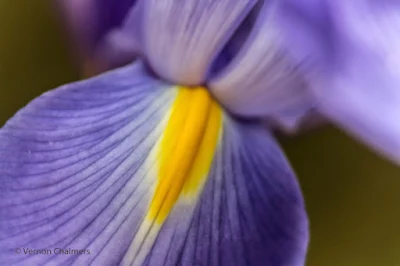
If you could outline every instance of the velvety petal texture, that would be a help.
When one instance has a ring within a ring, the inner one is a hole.
[[[223,132],[217,152],[203,192],[193,213],[188,217],[182,218],[181,207],[175,210],[176,214],[170,216],[144,265],[227,265],[240,266],[244,265],[277,266],[304,266],[308,240],[308,225],[303,202],[296,179],[275,141],[262,127],[238,123],[225,116]],[[190,214],[186,211],[184,216]]]
[[[174,95],[173,90],[168,86],[150,78],[137,66],[131,66],[96,78],[65,86],[45,94],[32,102],[7,122],[0,132],[0,265],[83,265],[89,265],[89,261],[96,265],[113,265],[121,259],[135,232],[134,228],[138,226],[144,214],[151,196],[150,190],[155,180],[148,172],[151,169],[143,166],[151,163],[148,158],[149,153],[161,134],[161,122],[171,106]],[[49,249],[54,254],[34,256],[14,253],[16,248]],[[57,255],[55,248],[82,250],[88,249],[92,253],[81,255]]]
[[[303,77],[298,73],[296,64],[288,57],[282,44],[283,40],[279,29],[276,24],[276,17],[277,1],[264,1],[261,5],[257,20],[249,36],[241,49],[226,68],[208,82],[212,92],[218,100],[234,113],[244,116],[275,116],[289,127],[293,127],[297,120],[313,107],[314,103]]]
[[[306,74],[311,88],[318,101],[318,108],[326,115],[379,151],[387,155],[396,162],[400,163],[400,11],[400,5],[398,1],[385,0],[381,1],[366,0],[354,1],[339,0],[335,1],[302,1],[284,0],[280,8],[280,24],[285,33],[285,43],[292,56],[302,65],[302,71]]]
[[[304,266],[308,232],[307,219],[298,183],[284,156],[271,136],[260,126],[240,123],[227,116],[204,88],[187,88],[168,85],[152,78],[141,64],[137,63],[88,80],[64,86],[41,96],[17,113],[0,131],[0,265],[235,265]],[[20,255],[15,252],[16,248],[22,249]]]
[[[256,2],[255,0],[204,0],[200,1],[196,0],[177,1],[173,0],[138,0],[139,17],[136,24],[140,24],[139,40],[141,45],[141,51],[148,61],[154,71],[161,77],[178,84],[191,85],[198,85],[204,83],[208,71],[214,59]]]

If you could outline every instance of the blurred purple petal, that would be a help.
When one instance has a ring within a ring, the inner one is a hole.
[[[317,99],[320,110],[347,130],[389,157],[395,161],[400,162],[400,50],[400,4],[396,1],[374,1],[370,0],[356,1],[339,0],[335,1],[300,1],[284,0],[281,10],[281,24],[286,34],[286,46],[308,76],[311,87]]]
[[[313,108],[308,107],[304,109],[303,113],[298,107],[292,110],[288,109],[282,112],[274,114],[263,119],[269,127],[285,134],[295,134],[304,132],[315,128],[323,125],[327,123],[327,119],[318,112],[315,107]]]
[[[140,16],[136,23],[142,27],[139,29],[140,37],[141,51],[154,71],[161,77],[173,82],[186,85],[198,85],[204,83],[206,75],[214,58],[220,51],[254,4],[254,0],[235,1],[231,0],[189,0],[185,1],[165,0],[139,0],[138,5]]]
[[[89,64],[102,64],[97,66],[103,70],[114,68],[132,61],[135,55],[133,50],[125,44],[130,36],[121,36],[120,30],[127,15],[134,5],[137,0],[58,0],[56,3],[61,10],[62,16],[65,20],[66,27],[70,32],[74,46],[78,51],[81,60],[85,61],[90,60],[94,61]]]
[[[58,0],[59,5],[60,5],[67,20],[79,41],[84,45],[86,49],[91,49],[97,45],[104,37],[110,31],[121,26],[126,17],[136,0]]]
[[[209,81],[210,89],[218,100],[234,113],[244,116],[255,116],[274,117],[279,120],[284,119],[283,123],[290,127],[296,127],[297,122],[304,114],[314,107],[314,103],[306,84],[297,70],[295,63],[291,61],[282,45],[282,37],[280,31],[276,27],[276,7],[275,2],[265,1],[253,29],[244,45],[228,66],[220,73]]]

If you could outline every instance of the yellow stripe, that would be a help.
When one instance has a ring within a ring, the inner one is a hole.
[[[159,164],[158,183],[148,213],[147,218],[159,224],[162,224],[181,195],[188,199],[195,198],[202,189],[210,169],[216,148],[221,127],[222,115],[220,108],[213,100],[207,90],[201,87],[191,88],[181,87],[172,109],[171,114],[162,139],[158,156],[159,160]]]

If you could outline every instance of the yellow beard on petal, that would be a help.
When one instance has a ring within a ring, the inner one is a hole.
[[[150,206],[147,218],[154,221],[159,224],[163,223],[179,198],[187,199],[196,198],[202,189],[210,169],[215,152],[221,128],[222,116],[221,110],[205,88],[201,87],[192,88],[180,87],[177,97],[175,101],[165,130],[160,143],[158,154],[159,162],[158,183],[152,200]]]
[[[158,235],[168,216],[173,215],[174,206],[185,212],[180,218],[182,223],[188,226],[191,213],[194,211],[198,197],[202,191],[209,174],[222,130],[222,111],[206,89],[201,87],[191,88],[177,87],[177,95],[165,120],[165,126],[163,133],[151,154],[150,158],[155,158],[157,166],[154,173],[156,180],[155,186],[149,199],[149,207],[144,219],[138,228],[123,260],[121,265],[141,265],[151,249],[156,240]],[[153,163],[148,167],[153,170]]]

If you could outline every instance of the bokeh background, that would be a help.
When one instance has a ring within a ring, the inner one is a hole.
[[[305,196],[311,223],[311,242],[307,266],[400,266],[400,169],[374,154],[339,130],[328,126],[298,136],[281,138],[281,143],[298,175]],[[55,15],[50,6],[50,0],[23,1],[9,0],[0,0],[0,121],[1,125],[19,109],[41,93],[65,83],[78,79],[78,74],[72,65],[65,41]]]

